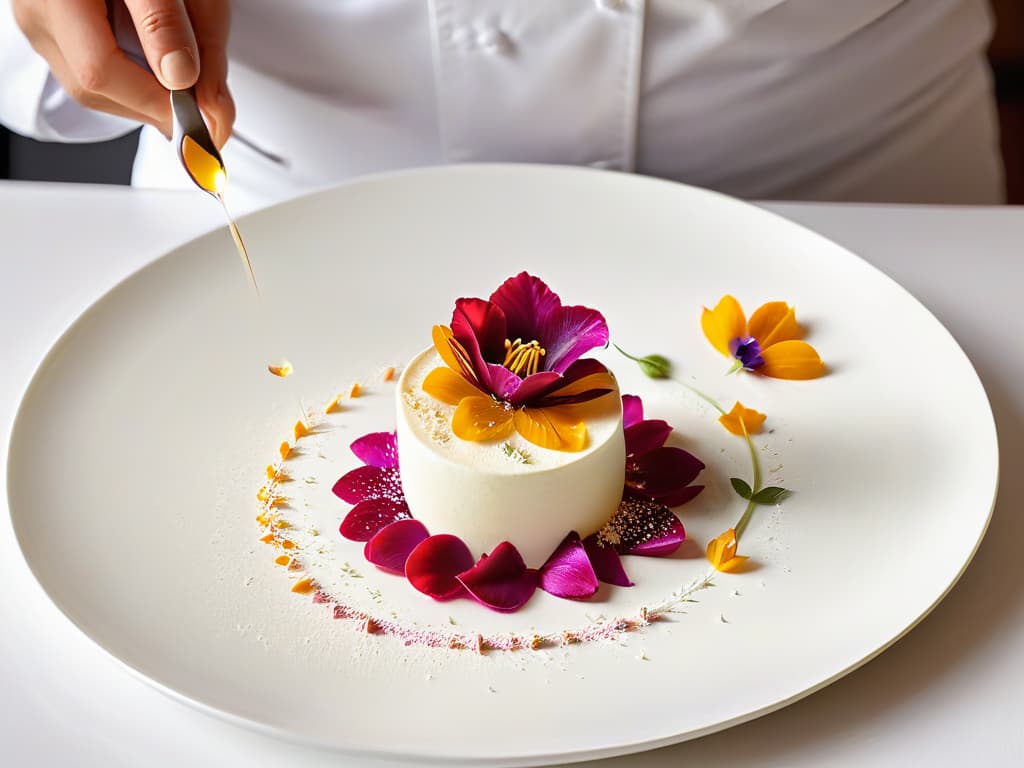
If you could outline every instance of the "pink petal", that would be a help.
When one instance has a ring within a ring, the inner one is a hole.
[[[627,394],[622,396],[623,408],[623,427],[627,428],[640,421],[643,420],[643,404],[641,398],[638,396]]]
[[[463,587],[457,576],[473,566],[474,558],[468,547],[458,537],[448,534],[440,534],[426,538],[415,547],[409,555],[405,563],[405,574],[413,587],[435,599],[442,600],[455,597],[462,591]]]
[[[393,467],[362,466],[350,471],[341,477],[332,488],[334,494],[348,503],[352,504],[371,499],[386,499],[396,502],[404,502],[404,494],[402,490],[398,469]]]
[[[540,589],[558,597],[574,599],[588,598],[594,595],[599,587],[598,578],[578,534],[574,531],[569,533],[544,564],[539,571]]]
[[[499,544],[489,556],[485,555],[473,566],[458,575],[458,580],[478,602],[496,611],[505,612],[515,611],[528,601],[536,589],[538,580],[536,571],[527,568],[518,550],[510,543],[506,541]]]
[[[599,535],[607,541],[610,533],[616,535],[618,540],[614,545],[620,554],[630,554],[650,556],[665,556],[675,551],[685,539],[685,532],[682,523],[666,506],[649,500],[626,497],[622,501],[616,514]]]
[[[624,432],[627,456],[638,456],[662,447],[672,431],[672,427],[663,420],[643,420],[626,427]]]
[[[505,314],[501,307],[491,302],[475,298],[461,298],[456,301],[451,324],[451,328],[456,339],[465,346],[469,337],[473,337],[484,359],[493,362],[501,362],[505,355],[504,343],[507,337]]]
[[[563,378],[560,374],[549,371],[542,371],[531,375],[522,380],[509,399],[514,408],[524,405],[533,405],[545,395],[563,384]]]
[[[385,570],[404,575],[406,562],[410,554],[417,545],[430,536],[426,528],[420,521],[409,518],[400,520],[385,527],[376,533],[364,546],[364,556],[370,562]]]
[[[545,365],[548,370],[563,371],[592,349],[607,346],[609,339],[609,330],[605,319],[601,313],[596,310],[582,306],[565,306],[557,310],[540,329],[540,336],[547,351]]]
[[[608,390],[592,390],[575,396],[560,398],[558,394],[559,390],[589,375],[606,372],[607,368],[597,360],[589,359],[577,360],[562,374],[546,370],[525,378],[510,402],[513,406],[528,405],[539,407],[576,402],[583,402],[605,393]]]
[[[686,488],[706,466],[701,461],[683,449],[675,447],[661,447],[643,454],[628,458],[626,464],[626,487],[636,495],[673,506],[679,503],[675,500],[680,497],[691,498],[697,494]]]
[[[401,520],[410,518],[409,510],[404,501],[396,502],[385,499],[371,499],[356,504],[347,515],[339,527],[339,531],[343,537],[355,541],[367,541],[374,537],[381,530]]]
[[[631,587],[633,583],[625,572],[619,554],[613,546],[605,544],[594,534],[583,541],[584,548],[596,575],[599,580],[609,584],[625,587]]]
[[[398,468],[398,453],[396,432],[378,432],[365,435],[357,439],[350,445],[350,449],[365,465],[383,468]]]
[[[522,338],[525,343],[534,340],[541,341],[539,329],[561,305],[559,297],[540,279],[524,271],[508,279],[494,291],[490,298],[491,302],[501,307],[506,316],[509,333]]]

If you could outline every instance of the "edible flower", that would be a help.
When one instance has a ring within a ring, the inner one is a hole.
[[[727,431],[734,435],[742,437],[759,433],[767,416],[755,410],[747,408],[737,401],[729,413],[720,416],[719,421]]]
[[[735,529],[730,528],[711,541],[707,547],[707,558],[715,569],[724,572],[731,572],[736,570],[749,558],[736,554],[738,543],[737,535]]]
[[[622,401],[626,424],[627,462],[634,461],[632,476],[627,466],[627,485],[617,511],[602,529],[584,538],[571,530],[539,569],[528,568],[513,543],[500,542],[491,553],[476,559],[462,540],[448,533],[431,534],[421,522],[413,519],[402,488],[396,434],[380,432],[366,435],[351,443],[351,450],[364,464],[344,474],[333,486],[334,495],[353,505],[338,530],[348,540],[364,542],[364,558],[383,570],[404,576],[415,589],[439,601],[466,596],[497,612],[515,611],[528,601],[537,588],[561,598],[580,600],[594,596],[601,581],[623,587],[633,585],[623,567],[620,555],[671,556],[687,537],[683,525],[666,504],[678,505],[695,497],[704,487],[688,485],[704,467],[703,463],[681,449],[663,446],[672,430],[664,421],[643,420],[643,404],[639,397],[625,396]]]
[[[782,301],[769,302],[758,308],[748,321],[739,302],[731,294],[722,297],[714,309],[704,308],[701,320],[703,332],[711,344],[724,355],[734,359],[734,370],[744,370],[775,378],[800,380],[817,378],[824,374],[825,366],[817,352],[811,345],[801,340],[803,330],[796,320],[794,308]]]
[[[604,317],[596,310],[581,306],[563,306],[559,297],[543,281],[524,272],[505,281],[488,299],[463,298],[457,299],[450,327],[438,325],[431,332],[435,347],[447,367],[436,368],[424,379],[423,390],[440,401],[457,406],[451,422],[454,435],[471,442],[504,439],[516,431],[530,442],[545,448],[567,451],[581,451],[587,444],[586,412],[578,407],[617,390],[614,379],[602,363],[581,356],[608,343],[609,333]]]

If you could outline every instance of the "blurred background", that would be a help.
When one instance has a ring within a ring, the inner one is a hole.
[[[31,180],[128,184],[137,138],[134,133],[118,140],[96,144],[63,145],[37,142],[11,133],[0,125],[0,178]],[[1024,205],[1024,0],[990,0],[997,18],[997,28],[989,53],[994,73],[999,107],[1003,155],[1006,168],[1008,202]]]

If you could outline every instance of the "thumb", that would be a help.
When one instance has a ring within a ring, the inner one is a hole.
[[[182,0],[124,0],[131,15],[148,62],[158,80],[169,90],[180,90],[194,86],[199,74],[199,58],[195,34]]]

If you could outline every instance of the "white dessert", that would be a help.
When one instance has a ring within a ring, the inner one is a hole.
[[[576,530],[583,538],[601,528],[616,512],[623,490],[625,458],[621,403],[617,392],[591,404],[587,412],[588,445],[579,452],[566,452],[540,448],[515,433],[503,440],[476,443],[453,436],[450,426],[455,407],[436,400],[424,392],[421,384],[432,369],[445,365],[432,347],[414,358],[402,374],[397,387],[397,428],[402,486],[413,517],[423,522],[431,534],[448,533],[460,537],[477,558],[507,539],[516,546],[529,567],[539,568],[569,532]]]

